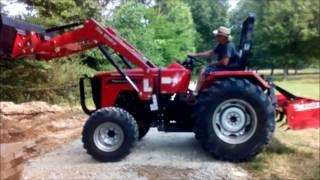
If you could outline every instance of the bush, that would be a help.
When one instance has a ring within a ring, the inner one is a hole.
[[[37,100],[46,101],[50,103],[59,103],[63,102],[74,103],[78,102],[79,97],[78,82],[80,77],[84,74],[91,75],[96,71],[85,66],[77,61],[78,59],[71,60],[70,58],[66,58],[56,61],[42,62],[33,60],[1,61],[0,64],[0,80],[1,82],[0,87],[1,101],[13,101],[17,103],[28,101]]]

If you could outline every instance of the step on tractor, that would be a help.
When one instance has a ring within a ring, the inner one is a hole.
[[[170,132],[193,132],[195,137],[207,152],[217,159],[236,162],[250,160],[260,153],[271,140],[275,127],[276,118],[282,119],[286,117],[290,129],[319,128],[320,101],[296,96],[276,85],[271,81],[253,71],[249,71],[246,67],[252,44],[252,39],[255,17],[252,13],[243,21],[238,49],[240,57],[239,63],[228,66],[228,70],[215,72],[207,76],[198,94],[194,95],[193,91],[189,89],[193,69],[198,61],[192,57],[188,57],[182,62],[175,62],[165,67],[158,67],[110,27],[106,27],[91,19],[86,20],[82,23],[75,23],[47,29],[43,27],[13,19],[2,14],[0,30],[0,56],[2,60],[9,61],[23,59],[27,57],[46,61],[52,59],[63,57],[97,47],[105,57],[114,67],[115,71],[102,72],[91,77],[85,76],[81,78],[79,83],[81,104],[84,112],[90,115],[83,128],[82,135],[83,145],[87,152],[95,159],[102,162],[117,161],[127,156],[137,141],[143,138],[151,127],[156,127],[159,131]],[[88,108],[86,104],[86,87],[91,89],[95,108]]]

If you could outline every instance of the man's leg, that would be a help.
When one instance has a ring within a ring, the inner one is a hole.
[[[222,66],[218,67],[216,66],[212,67],[208,66],[209,67],[206,67],[202,69],[200,74],[199,77],[196,87],[195,91],[194,91],[196,95],[199,92],[207,76],[214,72],[219,71],[224,71],[225,69],[225,67],[220,67]]]
[[[205,67],[203,68],[202,69],[199,74],[198,80],[196,86],[195,92],[198,93],[205,79],[205,74],[204,74],[207,68]]]

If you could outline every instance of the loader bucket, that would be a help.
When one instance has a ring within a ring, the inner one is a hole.
[[[2,14],[0,14],[0,57],[6,58],[10,58],[11,57],[14,46],[16,46],[17,40],[18,39],[17,34],[22,34],[24,35],[31,32],[36,32],[40,34],[44,34],[45,33],[45,29],[40,26],[34,25],[10,18]]]
[[[278,86],[274,86],[276,90],[280,93],[277,97],[278,105],[280,108],[283,114],[286,115],[287,119],[288,127],[290,129],[299,129],[316,128],[320,128],[320,100],[315,100],[307,98],[301,97],[296,96],[292,94]]]

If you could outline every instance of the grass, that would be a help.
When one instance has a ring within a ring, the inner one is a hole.
[[[320,180],[320,129],[292,130],[287,130],[287,127],[280,124],[277,124],[276,132],[275,132],[273,140],[266,148],[262,154],[258,155],[256,159],[250,162],[241,164],[252,173],[254,179],[311,179]],[[296,95],[316,99],[320,99],[320,88],[319,90],[320,83],[319,74],[306,74],[302,75],[289,76],[288,82],[279,81],[282,76],[274,76],[275,84],[276,84],[286,89]]]
[[[279,85],[279,86],[284,88],[296,95],[299,96],[303,97],[307,97],[315,99],[320,99],[320,74],[306,74],[304,75],[293,75],[288,77],[288,81],[280,81],[281,77],[277,76],[273,77],[275,84]]]
[[[284,127],[280,128],[278,124],[278,126],[271,144],[268,145],[263,153],[259,155],[256,159],[250,162],[245,163],[242,165],[250,171],[255,179],[311,179],[320,180],[320,175],[319,140],[320,142],[319,134],[319,130],[312,129],[306,130],[295,131],[287,130]]]
[[[307,69],[299,70],[298,69],[298,73],[301,74],[312,74],[319,73],[320,71],[318,68],[305,68]],[[270,74],[271,70],[269,69],[262,69],[257,71],[260,73],[265,74]],[[283,73],[283,69],[275,69],[274,72],[274,74],[281,74]],[[293,69],[289,69],[289,74],[294,74],[294,70]]]

